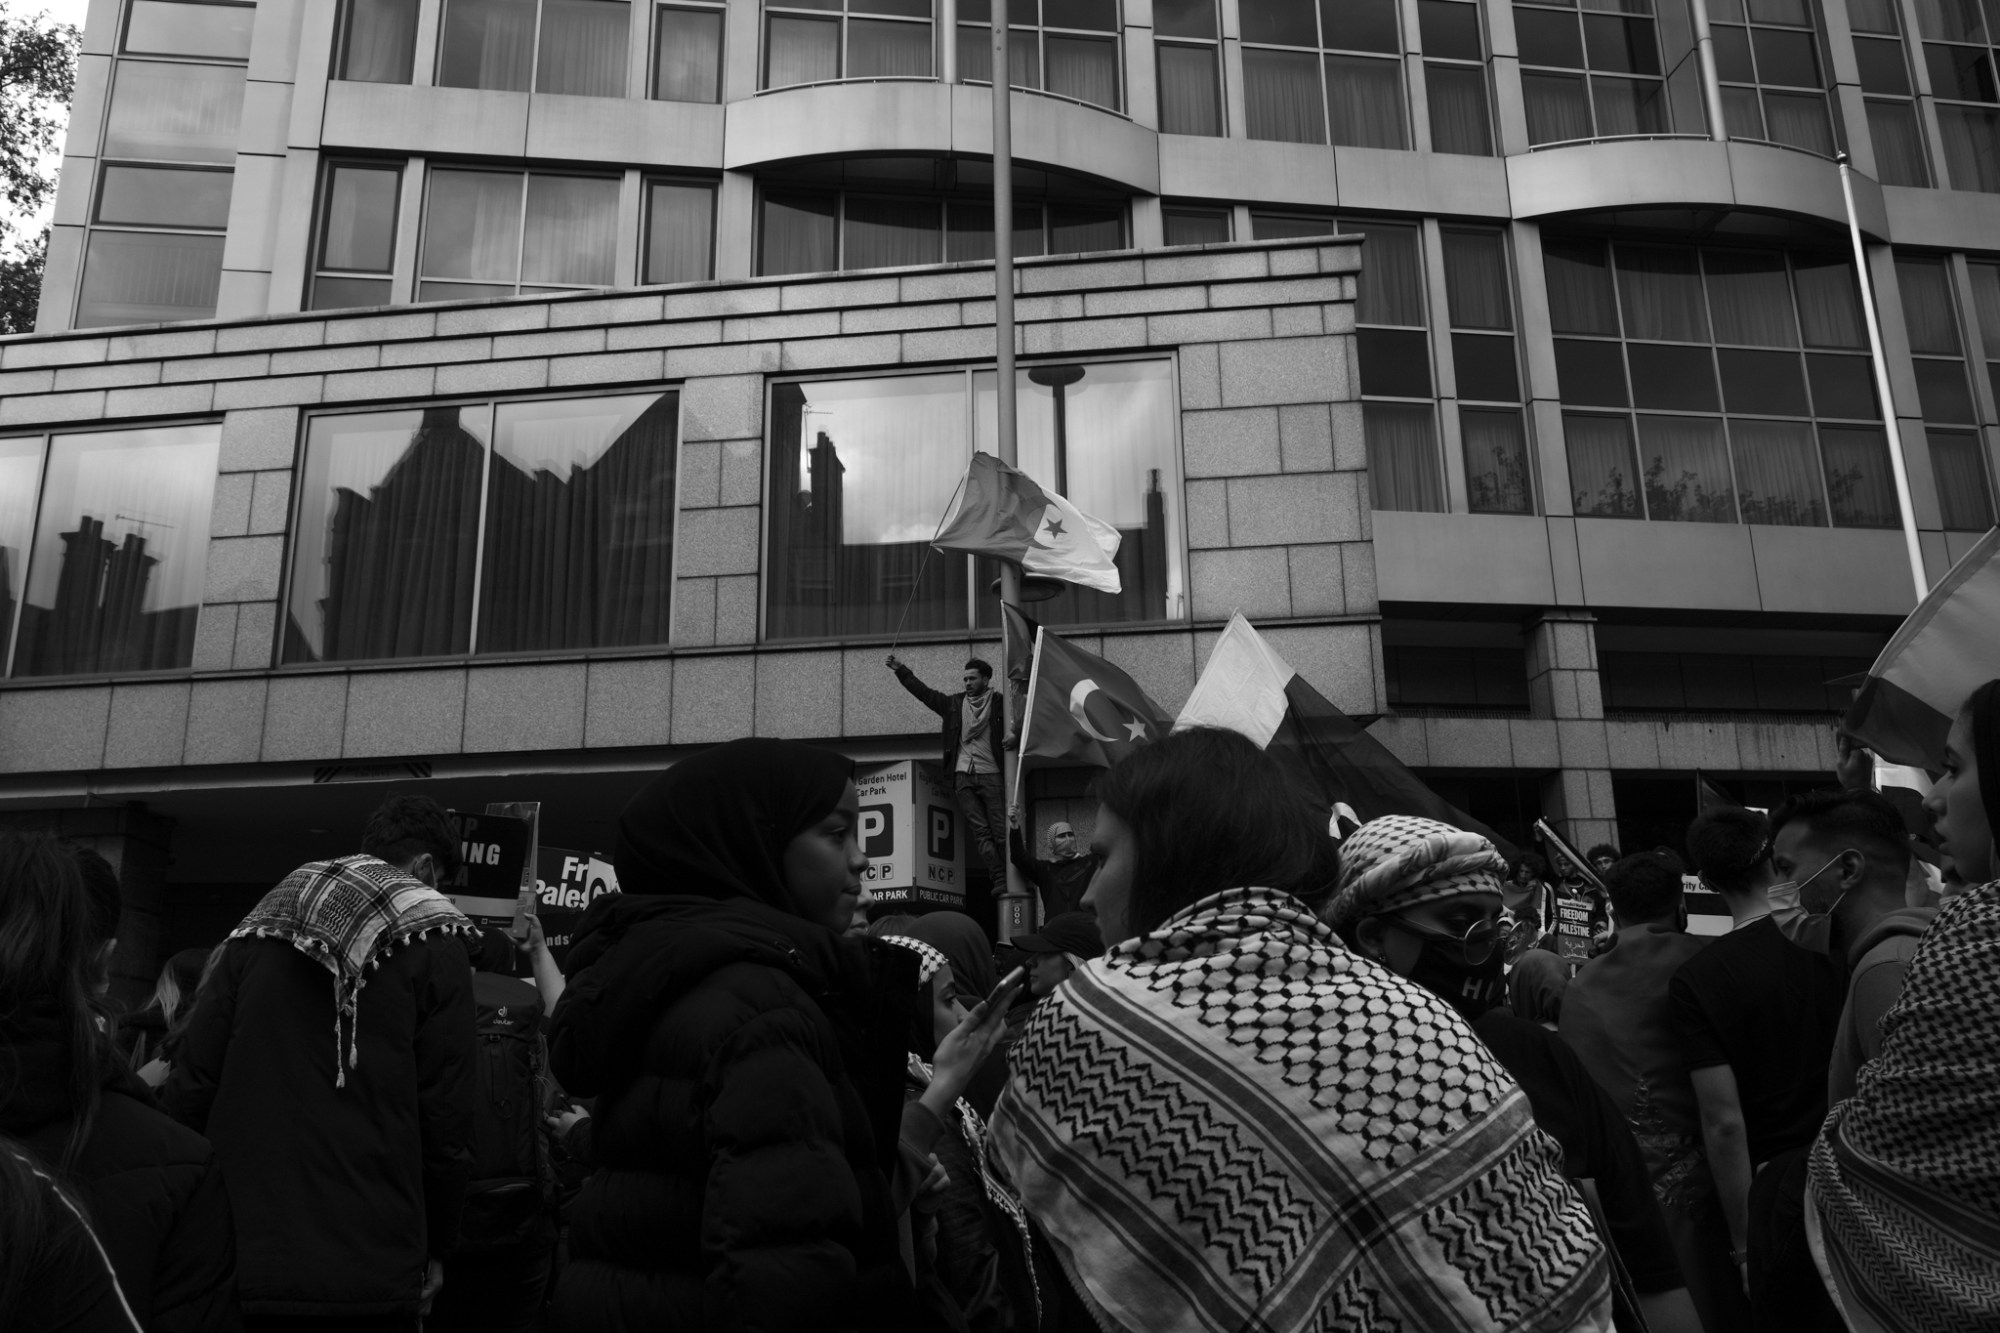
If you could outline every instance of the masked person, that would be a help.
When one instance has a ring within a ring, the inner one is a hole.
[[[1049,830],[1050,858],[1040,859],[1032,856],[1020,827],[1020,810],[1015,806],[1010,812],[1009,851],[1012,862],[1035,887],[1040,900],[1043,921],[1077,911],[1100,862],[1082,846],[1072,825],[1062,820],[1052,824]]]
[[[1250,1327],[1281,1333],[1342,1326],[1519,1330],[1606,1329],[1610,1317],[1605,1252],[1551,1142],[1534,1130],[1525,1097],[1446,1002],[1348,950],[1291,889],[1318,885],[1328,816],[1301,797],[1280,762],[1237,733],[1195,726],[1139,749],[1099,780],[1095,847],[1105,860],[1085,899],[1112,945],[1041,1004],[1013,1053],[1014,1075],[993,1119],[993,1148],[1102,1329],[1120,1333],[1178,1333]]]
[[[1925,805],[1935,818],[1941,848],[1969,889],[1945,901],[1907,966],[1900,1001],[1885,1018],[1878,1057],[1861,1069],[1852,1098],[1832,1108],[1811,1155],[1808,1227],[1815,1259],[1848,1327],[1856,1333],[1919,1333],[1926,1330],[1991,1328],[2000,1305],[2000,1019],[2000,886],[1993,834],[2000,825],[2000,680],[1977,689],[1949,729],[1941,772]]]
[[[1631,1279],[1640,1312],[1652,1330],[1699,1333],[1699,1325],[1641,1155],[1623,1116],[1558,1036],[1505,1008],[1503,901],[1505,862],[1488,839],[1429,819],[1390,815],[1365,823],[1343,843],[1339,885],[1326,911],[1327,920],[1356,951],[1450,1003],[1527,1094],[1536,1124],[1562,1147],[1569,1176],[1596,1181],[1611,1241]]]

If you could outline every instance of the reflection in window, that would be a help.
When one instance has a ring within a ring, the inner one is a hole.
[[[1010,0],[1008,13],[1009,75],[1013,87],[1044,91],[1116,110],[1122,107],[1117,0]],[[992,81],[992,44],[990,0],[959,0],[958,65],[960,79],[970,84]]]
[[[419,301],[500,297],[528,291],[610,287],[614,282],[619,181],[610,178],[432,168],[420,266]]]
[[[1400,55],[1402,50],[1395,0],[1324,0],[1318,7],[1287,0],[1241,0],[1246,134],[1252,139],[1406,149],[1408,145]]]
[[[1663,53],[1659,25],[1654,21],[1652,0],[1636,0],[1610,7],[1622,12],[1592,12],[1606,7],[1586,4],[1582,12],[1560,0],[1537,0],[1532,4],[1516,4],[1514,13],[1530,142],[1536,144],[1664,133],[1674,128],[1663,75],[1687,55],[1685,50]]]
[[[92,229],[89,235],[75,327],[86,328],[207,318],[215,313],[221,270],[224,236]]]
[[[234,164],[241,116],[246,71],[239,65],[208,65],[119,60],[105,130],[103,157]]]
[[[452,654],[623,646],[666,641],[675,465],[675,394],[643,394],[499,405],[479,404],[313,417],[309,423],[283,650],[286,663]],[[479,570],[483,472],[491,468],[484,489],[485,565]]]
[[[1491,155],[1493,150],[1487,89],[1485,58],[1478,5],[1464,0],[1419,0],[1419,24],[1424,56],[1431,139],[1433,151],[1477,155]]]
[[[768,636],[775,639],[890,634],[908,606],[906,630],[948,630],[989,623],[997,613],[981,592],[993,575],[966,558],[926,555],[928,542],[952,500],[977,441],[992,442],[993,383],[991,371],[773,385]],[[1164,361],[1033,367],[1020,371],[1020,453],[1022,470],[1122,530],[1118,563],[1126,590],[1115,596],[1071,587],[1037,609],[1048,624],[1166,619],[1184,615],[1178,470],[1170,369]]]
[[[625,96],[630,19],[629,0],[447,0],[439,45],[438,84],[442,86],[612,97]]]
[[[1876,175],[1883,184],[1927,187],[1931,182],[1901,30],[1900,6],[1887,0],[1864,0],[1849,7],[1848,16],[1862,91],[1865,95],[1865,112],[1876,161]]]
[[[1749,0],[1746,14],[1744,0],[1717,0],[1711,7],[1711,28],[1728,132],[1732,138],[1762,139],[1830,157],[1836,148],[1818,37],[1807,0]]]
[[[1460,403],[1520,404],[1521,390],[1511,312],[1510,288],[1502,235],[1495,230],[1451,227],[1443,230],[1442,241],[1456,389]],[[1533,488],[1521,407],[1460,407],[1459,415],[1470,512],[1533,514]]]
[[[254,4],[204,3],[182,3],[177,0],[133,0],[129,10],[123,52],[243,61],[248,59],[255,14]]]
[[[39,436],[16,438],[0,438],[0,666],[4,666],[12,638],[27,570],[45,441]]]
[[[1983,450],[1979,434],[1970,430],[1947,430],[1927,427],[1926,431],[1943,527],[1946,531],[1983,532],[1993,526],[1994,520]]]
[[[178,668],[190,665],[204,585],[208,539],[221,427],[210,424],[58,435],[50,440],[40,510],[21,611],[13,674],[19,676]],[[17,501],[0,501],[0,551],[9,551],[22,532]],[[33,475],[17,446],[0,450],[0,464],[9,480]]]
[[[720,77],[724,11],[720,6],[698,8],[664,4],[657,9],[655,36],[652,97],[658,100],[716,103],[720,100]]]
[[[715,187],[708,183],[657,180],[648,182],[646,247],[643,280],[648,284],[701,280],[711,277],[715,202]]]
[[[2000,192],[2000,81],[1995,75],[1994,48],[2000,36],[1989,23],[1993,11],[1983,15],[1979,5],[1962,0],[1924,0],[1916,6],[1923,55],[1930,79],[1950,187],[1961,191]]]
[[[419,0],[347,0],[343,13],[336,60],[337,77],[344,80],[408,85],[412,81]]]
[[[852,192],[771,190],[761,197],[759,212],[758,272],[765,276],[992,259],[992,202],[978,197],[890,196]],[[1016,258],[1121,249],[1126,242],[1123,205],[1080,201],[1016,204],[1014,247]]]
[[[764,89],[848,78],[928,78],[933,76],[932,0],[847,0],[843,10],[842,0],[766,0]]]
[[[391,295],[390,276],[393,265],[395,225],[401,170],[394,166],[336,162],[329,165],[323,193],[319,235],[319,254],[309,309],[330,309],[389,304]]]
[[[1220,41],[1215,0],[1162,0],[1154,8],[1160,129],[1166,133],[1218,136],[1223,133]]]
[[[1575,513],[1594,516],[1801,526],[1892,526],[1897,522],[1886,444],[1874,395],[1852,266],[1843,257],[1805,253],[1624,244],[1544,235],[1544,258]],[[1616,416],[1577,408],[1620,408]]]

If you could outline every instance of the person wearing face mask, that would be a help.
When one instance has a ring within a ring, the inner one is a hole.
[[[1807,1226],[1822,1278],[1854,1333],[1917,1333],[1921,1330],[1991,1328],[2000,1305],[2000,895],[1993,832],[2000,824],[2000,680],[1977,689],[1950,727],[1940,776],[1927,800],[1943,850],[1969,888],[1945,902],[1907,965],[1900,1001],[1884,1020],[1879,1056],[1861,1069],[1852,1098],[1832,1109],[1812,1150]]]
[[[1642,1157],[1623,1116],[1559,1036],[1509,1011],[1499,966],[1505,957],[1503,860],[1488,839],[1430,819],[1393,815],[1365,823],[1342,843],[1340,879],[1325,916],[1351,948],[1452,1004],[1527,1095],[1535,1123],[1562,1147],[1569,1177],[1594,1180],[1605,1216],[1607,1236],[1628,1274],[1647,1327],[1660,1333],[1701,1330]]]
[[[1673,976],[1705,947],[1707,940],[1687,934],[1681,863],[1672,853],[1657,850],[1624,857],[1602,876],[1619,927],[1612,944],[1581,967],[1565,993],[1558,1032],[1618,1106],[1641,1148],[1695,1304],[1708,1333],[1747,1333],[1753,1324],[1704,1150],[1698,1105],[1674,1026],[1670,987]]]
[[[1051,825],[1049,831],[1050,858],[1042,859],[1033,857],[1021,829],[1021,810],[1017,805],[1010,810],[1009,851],[1012,862],[1036,889],[1041,903],[1041,920],[1046,923],[1057,916],[1076,912],[1086,891],[1100,861],[1086,850],[1071,823],[1059,821]]]
[[[1861,791],[1812,791],[1787,800],[1772,813],[1772,863],[1779,880],[1766,891],[1773,923],[1794,946],[1833,957],[1846,973],[1845,997],[1836,1029],[1827,1079],[1828,1106],[1851,1096],[1860,1066],[1880,1052],[1882,1019],[1901,994],[1905,969],[1937,909],[1906,906],[1905,889],[1911,857],[1904,822],[1894,806],[1876,793]]]

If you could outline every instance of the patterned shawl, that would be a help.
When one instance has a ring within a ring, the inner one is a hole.
[[[301,866],[265,895],[229,938],[281,937],[332,973],[335,994],[336,1086],[344,1086],[346,1070],[358,1063],[358,998],[369,970],[397,946],[435,931],[473,935],[476,929],[448,898],[405,872],[364,853]]]
[[[1209,896],[1083,968],[1041,1006],[1011,1053],[1015,1073],[990,1126],[993,1149],[1101,1324],[1133,1333],[1318,1332],[1344,1327],[1458,1333],[1468,1330],[1606,1330],[1611,1322],[1605,1257],[1585,1206],[1564,1179],[1561,1150],[1533,1127],[1525,1096],[1445,1002],[1349,952],[1298,900],[1274,890],[1244,887]]]
[[[1882,1020],[1882,1053],[1859,1072],[1855,1095],[1832,1110],[1811,1153],[1811,1193],[1818,1220],[1819,1259],[1851,1327],[1864,1333],[1991,1327],[2000,1303],[2000,880],[1946,901],[1910,961],[1901,998]]]

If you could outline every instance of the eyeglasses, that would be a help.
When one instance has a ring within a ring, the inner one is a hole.
[[[1416,924],[1398,916],[1390,915],[1381,918],[1388,924],[1418,938],[1443,945],[1456,952],[1456,961],[1465,966],[1478,966],[1488,961],[1503,939],[1502,929],[1497,922],[1474,921],[1460,934]]]

